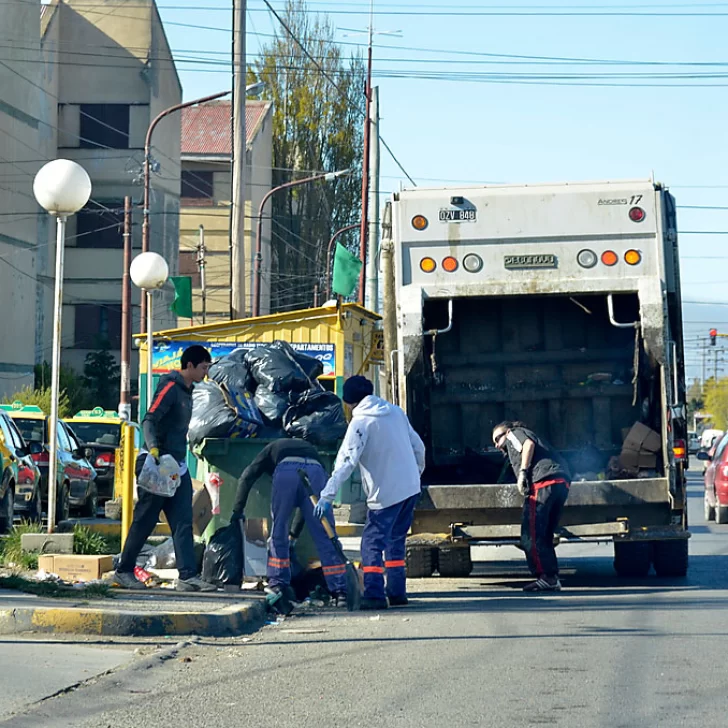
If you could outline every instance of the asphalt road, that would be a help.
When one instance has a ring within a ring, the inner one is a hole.
[[[613,573],[609,546],[560,547],[565,592],[549,596],[528,596],[519,591],[526,574],[520,554],[512,549],[478,551],[480,556],[498,559],[478,566],[476,575],[466,580],[412,580],[412,605],[376,614],[313,610],[265,628],[251,638],[200,642],[150,669],[126,669],[39,704],[2,725],[137,728],[180,726],[195,728],[246,725],[299,728],[339,726],[377,728],[417,728],[435,726],[530,726],[629,727],[726,726],[728,707],[724,665],[728,642],[725,632],[728,589],[728,527],[703,523],[701,481],[692,475],[690,491],[692,540],[690,576],[683,580],[618,580]]]

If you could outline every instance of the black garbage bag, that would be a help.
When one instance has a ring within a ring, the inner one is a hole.
[[[263,417],[265,424],[276,429],[281,428],[283,417],[290,406],[290,402],[289,395],[270,391],[266,386],[258,386],[254,399],[256,405]]]
[[[245,355],[247,352],[243,350],[236,350],[229,355],[222,358],[210,367],[208,374],[209,379],[221,384],[225,384],[229,389],[241,392],[244,391],[255,392],[256,383],[251,374],[248,366],[245,362]]]
[[[245,360],[256,383],[271,392],[279,393],[302,392],[311,388],[312,384],[308,376],[295,359],[290,345],[281,341],[277,341],[272,344],[262,345],[248,352]]]
[[[193,449],[207,438],[231,438],[255,436],[264,422],[250,393],[227,389],[226,385],[220,385],[215,382],[203,382],[195,386],[193,393],[193,408],[188,437],[190,445]]]
[[[310,390],[301,395],[297,402],[288,409],[283,418],[283,426],[289,436],[301,438],[307,440],[316,446],[323,447],[336,445],[345,436],[347,424],[341,400],[333,392],[314,390]]]
[[[218,586],[241,586],[244,573],[244,551],[242,529],[242,520],[233,520],[229,526],[218,529],[212,537],[204,552],[201,575],[203,580]]]

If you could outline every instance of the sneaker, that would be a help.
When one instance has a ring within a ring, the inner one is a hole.
[[[561,591],[561,584],[558,577],[541,577],[526,585],[523,589],[524,592],[532,593],[541,592],[556,592]]]
[[[408,598],[405,596],[388,596],[388,602],[390,607],[395,607],[404,606],[408,605]]]
[[[145,584],[137,579],[133,573],[129,572],[122,572],[116,571],[113,578],[112,584],[115,586],[126,589],[135,590],[146,590],[147,588]]]
[[[333,594],[331,598],[330,605],[336,608],[347,608],[347,596],[345,592],[338,592]]]
[[[186,579],[177,579],[175,586],[176,591],[189,592],[210,592],[217,591],[217,587],[213,584],[207,582],[196,576]]]
[[[383,610],[388,608],[388,604],[386,599],[382,599],[362,598],[360,608],[363,611],[376,611]]]

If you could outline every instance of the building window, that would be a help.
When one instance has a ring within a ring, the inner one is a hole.
[[[201,200],[213,200],[213,171],[200,171],[182,170],[181,175],[181,197],[190,199]]]
[[[129,131],[130,109],[129,104],[80,104],[80,141],[79,146],[83,148],[102,148],[125,149],[129,148]]]
[[[123,249],[123,220],[122,201],[115,200],[103,202],[105,210],[97,205],[91,205],[78,212],[76,216],[76,237],[72,240],[76,247],[87,248]]]
[[[201,277],[197,261],[197,251],[181,251],[179,254],[179,276],[191,276],[193,288],[201,288]]]
[[[121,344],[121,306],[117,304],[76,304],[75,309],[75,347],[85,349],[97,349],[105,342],[109,343],[111,349],[119,349]]]

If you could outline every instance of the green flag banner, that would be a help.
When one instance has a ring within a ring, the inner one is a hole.
[[[347,297],[351,295],[356,289],[358,284],[362,263],[360,259],[350,252],[342,245],[337,242],[335,253],[333,269],[333,283],[332,288],[333,292],[342,296]]]
[[[193,318],[192,293],[192,279],[188,276],[180,276],[176,277],[170,277],[170,281],[173,283],[175,291],[175,298],[170,308],[173,313],[180,317],[189,318]]]

